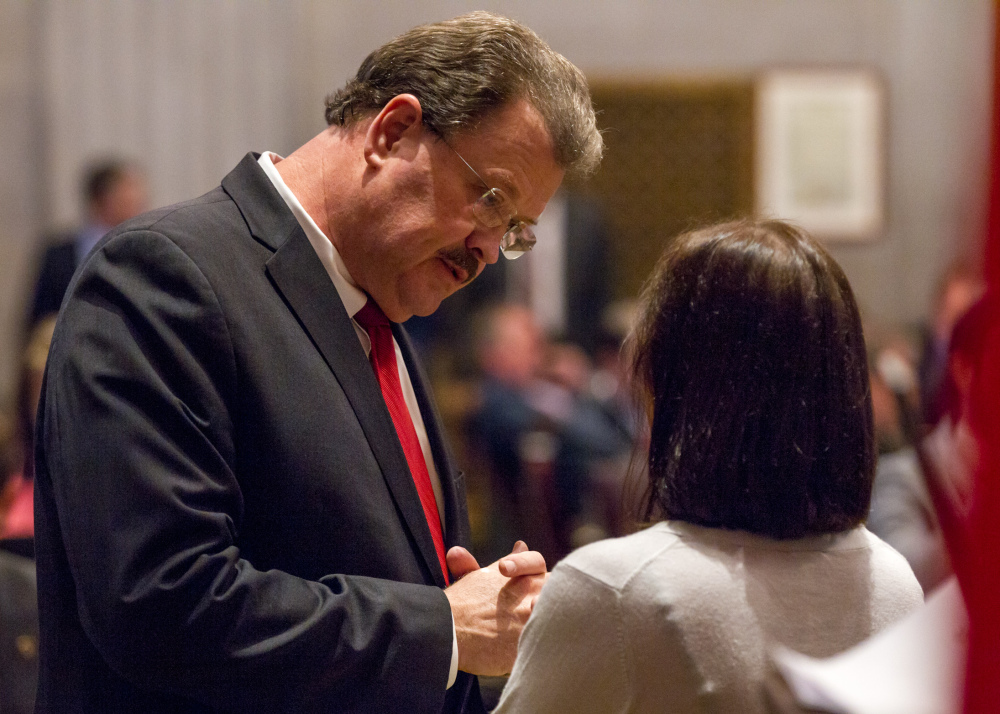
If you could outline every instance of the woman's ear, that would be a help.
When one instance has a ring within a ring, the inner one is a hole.
[[[419,101],[413,94],[401,94],[392,98],[375,117],[367,129],[364,146],[365,162],[375,169],[381,166],[401,141],[412,138],[418,138],[424,128],[422,121],[422,109]]]

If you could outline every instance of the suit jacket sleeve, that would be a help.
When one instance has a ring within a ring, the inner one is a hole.
[[[244,503],[232,423],[255,416],[233,412],[241,385],[227,321],[209,282],[190,258],[171,241],[152,231],[133,230],[112,238],[78,276],[55,336],[44,389],[38,488],[54,501],[83,633],[113,670],[139,687],[184,697],[221,709],[430,711],[442,708],[452,644],[451,612],[446,597],[438,587],[333,573],[312,581],[276,569],[260,570],[241,556],[240,540]]]

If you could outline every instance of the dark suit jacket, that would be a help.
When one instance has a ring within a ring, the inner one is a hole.
[[[463,674],[445,697],[452,646],[451,616],[430,532],[381,392],[339,296],[304,233],[250,154],[217,189],[198,199],[134,218],[104,238],[75,276],[53,340],[42,398],[36,468],[36,535],[41,627],[39,706],[41,711],[290,711],[474,711],[481,707],[475,678]],[[445,545],[467,544],[469,533],[463,479],[451,464],[428,389],[401,326],[393,328],[407,361],[445,493]]]

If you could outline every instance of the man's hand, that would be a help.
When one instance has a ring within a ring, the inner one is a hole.
[[[539,552],[529,551],[524,542],[518,541],[510,554],[485,568],[480,568],[474,557],[464,548],[454,547],[447,553],[447,563],[453,577],[460,579],[444,591],[451,605],[455,625],[459,656],[458,669],[478,675],[495,676],[509,673],[513,665],[520,633],[529,616],[547,575],[545,561]]]

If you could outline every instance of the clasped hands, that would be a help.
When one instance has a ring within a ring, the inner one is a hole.
[[[482,569],[469,551],[457,545],[447,552],[447,564],[455,582],[444,591],[451,605],[458,647],[458,669],[477,675],[496,676],[511,672],[517,649],[518,639],[547,577],[546,565],[541,553],[529,550],[524,542],[518,540],[510,554]]]

